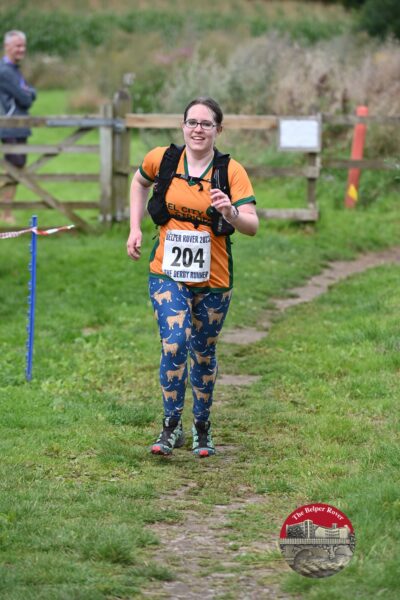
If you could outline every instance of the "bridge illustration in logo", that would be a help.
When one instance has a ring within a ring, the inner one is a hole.
[[[280,537],[279,544],[283,555],[291,568],[305,576],[318,578],[332,575],[341,570],[351,561],[355,547],[355,537],[347,524],[340,528],[335,522],[329,527],[318,525],[308,518],[303,521],[286,526],[286,537]]]

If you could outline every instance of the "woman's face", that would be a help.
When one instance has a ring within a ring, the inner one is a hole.
[[[198,123],[195,128],[190,128],[183,124],[183,135],[186,146],[196,153],[206,153],[213,149],[216,137],[222,128],[216,125],[214,113],[206,106],[201,104],[196,104],[189,109],[186,117],[186,121],[190,120],[195,120],[201,123],[206,122],[211,123],[215,126],[208,130],[203,129]]]

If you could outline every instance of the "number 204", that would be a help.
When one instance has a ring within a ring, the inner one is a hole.
[[[193,256],[192,248],[184,248],[183,250],[178,246],[174,246],[172,249],[172,253],[176,256],[170,266],[179,267],[183,266],[186,267],[190,267],[194,264],[197,264],[200,269],[202,269],[204,265],[205,261],[203,254],[203,249],[199,248]]]

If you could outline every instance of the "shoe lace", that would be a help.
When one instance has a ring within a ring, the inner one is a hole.
[[[199,425],[197,423],[195,427],[196,431],[197,442],[200,447],[207,447],[211,441],[211,436],[209,430],[210,429],[208,425],[204,424]]]
[[[178,428],[179,424],[179,422],[175,423],[175,422],[171,423],[164,423],[163,429],[160,434],[158,441],[160,443],[166,443],[171,444],[174,440],[173,438],[171,441],[171,437],[175,438],[176,436],[174,432]]]

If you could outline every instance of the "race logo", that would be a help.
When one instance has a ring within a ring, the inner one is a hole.
[[[322,578],[336,574],[348,565],[353,555],[355,548],[355,536],[353,527],[347,516],[338,509],[330,505],[321,503],[305,505],[298,508],[289,515],[281,528],[279,543],[282,554],[291,568],[301,575],[312,578]]]

